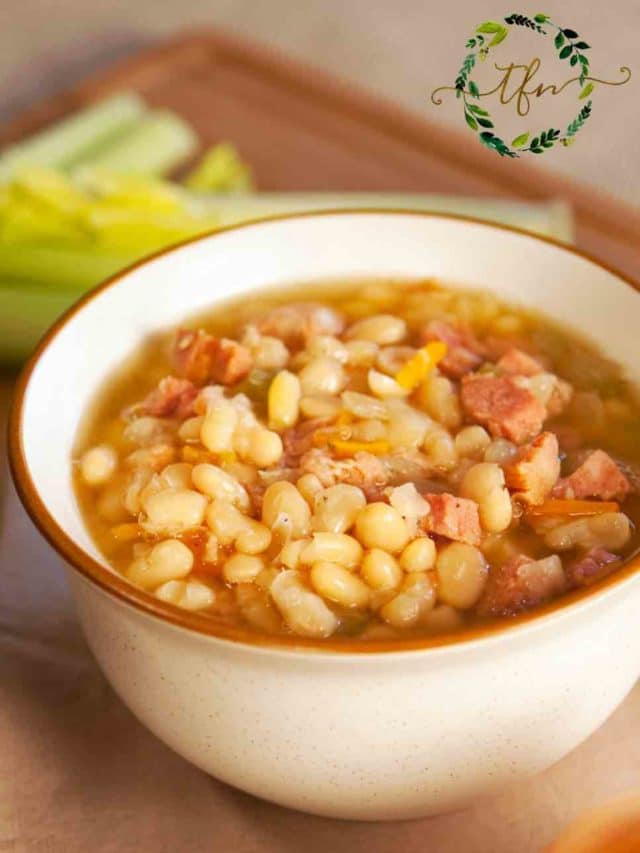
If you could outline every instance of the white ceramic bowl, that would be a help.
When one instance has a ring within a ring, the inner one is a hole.
[[[150,730],[187,759],[223,781],[280,804],[323,815],[356,819],[408,819],[461,806],[471,798],[551,765],[593,732],[620,702],[640,674],[640,584],[638,559],[588,593],[574,595],[561,604],[470,637],[345,652],[254,638],[217,627],[204,616],[181,611],[134,588],[110,570],[83,525],[71,484],[70,454],[79,419],[101,383],[149,332],[169,326],[227,296],[250,293],[261,286],[368,276],[429,277],[492,290],[504,298],[539,307],[556,318],[586,332],[637,375],[640,295],[626,280],[574,251],[517,231],[460,218],[402,212],[367,211],[294,216],[240,226],[191,242],[132,268],[85,298],[51,330],[26,370],[16,400],[10,438],[13,470],[25,505],[41,530],[64,557],[86,636],[100,666],[125,703]]]

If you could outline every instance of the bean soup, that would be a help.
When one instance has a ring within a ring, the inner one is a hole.
[[[613,573],[639,548],[635,525],[640,517],[640,404],[635,390],[616,366],[580,336],[531,311],[506,305],[489,293],[445,287],[435,281],[398,282],[379,280],[274,292],[229,303],[171,333],[149,340],[100,395],[80,433],[74,467],[78,500],[95,542],[118,572],[160,600],[257,632],[356,642],[450,633],[496,619],[509,619]]]

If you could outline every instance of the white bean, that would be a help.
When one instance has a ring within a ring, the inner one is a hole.
[[[326,561],[320,561],[313,564],[310,574],[310,579],[313,586],[323,597],[342,606],[350,608],[365,608],[369,603],[371,592],[368,586],[357,576],[341,565]]]
[[[95,486],[102,485],[109,480],[117,468],[118,460],[116,451],[108,445],[100,445],[87,450],[83,455],[80,462],[80,471],[84,482],[91,486]]]
[[[436,568],[438,576],[438,595],[441,601],[459,609],[467,609],[471,607],[478,601],[486,583],[488,571],[488,566],[483,554],[479,549],[464,543],[455,542],[445,546],[439,551],[436,562]]]
[[[505,476],[502,468],[495,463],[482,462],[472,466],[463,476],[460,486],[460,495],[474,501],[478,504],[480,520],[483,528],[489,532],[496,533],[506,530],[511,523],[513,513],[511,499],[505,483]]]
[[[293,484],[286,481],[279,481],[270,485],[264,493],[262,508],[262,520],[269,528],[273,529],[274,525],[285,520],[291,532],[291,536],[295,538],[304,536],[309,532],[311,517],[311,513],[308,505],[304,498]]]
[[[211,498],[229,501],[244,511],[248,511],[250,504],[249,496],[246,490],[237,479],[219,467],[208,463],[202,463],[193,467],[191,474],[193,483],[199,491]]]
[[[215,601],[215,593],[210,587],[199,581],[191,580],[187,581],[179,580],[172,580],[165,583],[155,591],[156,597],[190,611],[196,611],[211,607]]]
[[[312,359],[304,366],[298,375],[302,392],[305,396],[322,395],[334,395],[339,393],[347,383],[347,376],[340,362],[330,357],[323,356]]]
[[[134,583],[144,589],[153,589],[168,581],[184,578],[190,573],[194,560],[191,550],[182,542],[176,539],[168,539],[154,545],[148,555],[134,560],[127,572],[127,577]]]
[[[260,573],[264,567],[264,562],[259,556],[248,554],[243,554],[237,553],[229,557],[224,564],[223,569],[223,577],[227,583],[247,583],[253,581]]]
[[[259,468],[266,468],[276,464],[281,457],[283,452],[283,445],[282,440],[277,432],[272,431],[260,426],[256,426],[251,429],[248,434],[248,441],[246,451],[244,455],[246,459],[252,462]]]
[[[407,545],[400,555],[400,566],[407,572],[425,572],[433,568],[436,558],[436,549],[434,541],[428,537],[423,536],[415,539]]]
[[[233,448],[233,436],[238,420],[238,411],[229,401],[221,401],[208,411],[202,423],[200,434],[200,438],[203,445],[212,452],[217,453],[230,452]]]
[[[273,379],[268,390],[268,413],[269,427],[274,430],[283,430],[296,424],[299,416],[301,392],[301,384],[299,378],[288,370],[281,370]]]
[[[362,557],[362,548],[357,539],[344,533],[322,532],[313,533],[311,541],[302,551],[300,555],[300,561],[304,564],[311,564],[321,561],[328,561],[349,568],[353,568],[358,565]]]
[[[623,547],[629,540],[631,533],[631,526],[628,518],[624,513],[616,512],[612,512],[583,518],[556,526],[545,534],[545,542],[551,549],[562,551],[577,547],[588,549],[599,546],[615,551]]]
[[[339,533],[345,533],[352,527],[360,510],[366,505],[366,498],[363,492],[359,487],[347,484],[336,484],[316,494],[314,505],[313,526],[315,530]]]
[[[406,524],[400,513],[394,507],[382,502],[374,502],[367,505],[358,513],[356,521],[356,534],[362,545],[367,548],[380,548],[391,553],[397,553],[405,547],[409,538],[409,532]]]
[[[169,488],[151,495],[143,501],[143,508],[148,520],[148,525],[156,531],[177,532],[190,529],[201,525],[203,521],[208,502],[206,497],[193,490],[185,489],[173,489]]]
[[[380,615],[387,623],[397,628],[406,628],[414,626],[423,619],[428,612],[432,609],[435,603],[436,595],[433,585],[426,574],[413,573],[407,576],[400,592],[380,609]]]
[[[378,314],[361,319],[354,323],[349,329],[346,336],[348,340],[367,340],[379,345],[389,345],[398,343],[406,337],[407,329],[405,321],[395,315],[383,314]]]
[[[382,399],[397,399],[407,397],[411,390],[402,386],[393,378],[377,370],[370,368],[367,375],[367,379],[369,387],[373,394]]]
[[[274,579],[270,587],[270,593],[285,622],[293,632],[301,635],[313,637],[327,637],[334,633],[339,624],[336,615],[330,610],[321,597],[307,588],[298,572],[294,570],[285,570]]]
[[[384,550],[374,548],[367,552],[363,560],[361,571],[363,577],[369,586],[376,590],[389,590],[396,589],[403,580],[403,572],[395,558]]]

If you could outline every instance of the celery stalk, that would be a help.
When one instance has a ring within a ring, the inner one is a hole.
[[[245,192],[253,189],[251,169],[240,157],[232,143],[224,142],[214,146],[207,151],[196,166],[184,179],[184,185],[190,190],[214,192]]]
[[[77,299],[78,293],[58,290],[43,289],[36,286],[26,288],[23,282],[0,281],[0,361],[5,364],[17,364],[28,356],[51,323]]]
[[[2,245],[0,249],[0,281],[8,279],[39,283],[41,287],[58,288],[66,290],[83,291],[114,274],[137,258],[137,254],[119,255],[104,254],[95,246],[90,244],[85,247],[66,248],[57,246],[53,247]]]
[[[87,219],[87,223],[97,241],[104,251],[116,254],[136,255],[151,252],[212,229],[218,227],[218,219],[211,216],[198,218],[186,215],[165,215],[104,204],[94,206]]]
[[[17,166],[27,164],[67,169],[77,160],[84,158],[93,147],[114,139],[142,116],[146,110],[145,102],[134,93],[122,93],[105,99],[62,120],[50,127],[7,149],[0,157],[0,180],[9,178]]]
[[[121,174],[157,175],[166,173],[181,163],[194,153],[198,144],[196,134],[188,124],[176,114],[166,110],[156,110],[148,113],[127,132],[117,139],[76,163],[77,167],[87,165]]]

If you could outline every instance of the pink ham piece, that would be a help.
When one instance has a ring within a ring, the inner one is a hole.
[[[172,357],[173,363],[178,373],[195,383],[200,384],[212,381],[225,385],[235,384],[245,378],[252,368],[253,360],[249,350],[235,341],[225,338],[218,339],[201,330],[197,331],[179,330],[173,350]]]
[[[520,445],[539,433],[546,416],[546,409],[538,399],[528,389],[520,387],[512,376],[497,377],[486,375],[472,375],[463,377],[461,389],[461,401],[464,409],[471,419],[486,426],[494,437],[503,437]]]
[[[262,334],[279,338],[289,347],[295,349],[302,347],[312,338],[319,335],[338,336],[345,328],[345,319],[341,314],[333,309],[321,304],[309,302],[284,305],[274,308],[256,323],[258,331]]]
[[[444,342],[447,346],[447,355],[438,363],[438,368],[445,374],[452,378],[459,378],[477,369],[485,359],[485,354],[482,345],[469,330],[453,326],[441,320],[431,320],[422,331],[420,336],[423,344],[436,340]]]
[[[559,481],[552,491],[552,496],[556,498],[571,499],[596,498],[602,500],[624,500],[631,490],[631,484],[613,459],[605,452],[601,450],[595,450],[589,454],[579,467],[569,476]]]
[[[161,380],[157,387],[147,396],[138,409],[138,413],[158,417],[175,417],[181,419],[188,418],[195,414],[194,403],[199,390],[190,380],[168,376]]]
[[[602,547],[595,547],[590,550],[567,565],[566,571],[570,584],[575,587],[583,587],[592,584],[611,573],[616,568],[613,564],[618,562],[621,558]]]
[[[331,419],[325,418],[315,418],[309,420],[303,421],[295,425],[284,430],[281,435],[284,451],[283,458],[280,463],[285,467],[296,466],[302,456],[314,447],[314,437],[318,431],[331,424]]]
[[[521,554],[513,557],[500,566],[491,568],[483,594],[477,606],[477,613],[488,616],[510,616],[532,608],[562,593],[566,588],[567,582],[560,558],[556,555],[535,561],[530,557]]]
[[[557,438],[552,432],[545,432],[540,435],[530,444],[522,448],[515,459],[505,467],[505,477],[508,488],[514,492],[513,497],[523,503],[530,505],[539,505],[545,500],[558,480],[560,473],[559,447]]]
[[[496,366],[502,374],[518,375],[530,377],[538,374],[544,372],[544,368],[540,362],[522,350],[516,347],[510,347],[500,358],[497,362]]]
[[[481,540],[481,528],[477,503],[471,500],[458,497],[448,493],[428,493],[423,495],[430,505],[430,511],[423,521],[423,526],[426,531],[454,540],[477,546]]]
[[[209,378],[215,382],[225,385],[232,385],[244,380],[251,370],[253,365],[253,359],[249,350],[237,342],[226,338],[216,340]]]
[[[329,487],[338,483],[346,483],[362,488],[368,500],[379,500],[387,481],[387,472],[384,465],[378,457],[365,451],[356,452],[352,458],[341,460],[334,459],[324,450],[316,448],[310,450],[303,455],[300,461],[300,469],[302,473],[312,473],[316,475],[324,487]]]

